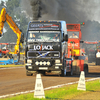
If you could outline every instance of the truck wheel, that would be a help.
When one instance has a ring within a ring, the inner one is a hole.
[[[28,76],[32,76],[33,74],[27,71],[26,72],[27,77]]]
[[[66,76],[66,69],[62,70],[61,71],[61,76],[64,77]]]
[[[64,70],[61,70],[61,76],[64,76]]]
[[[88,73],[88,65],[86,64],[84,64],[84,70],[86,76]]]
[[[44,76],[46,75],[45,71],[44,70],[43,72],[40,73]]]

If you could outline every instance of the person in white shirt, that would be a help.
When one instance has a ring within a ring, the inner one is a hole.
[[[73,33],[72,36],[68,37],[71,38],[78,38],[78,36],[77,35]]]
[[[98,50],[96,54],[96,58],[100,58],[100,51]]]
[[[100,65],[100,50],[97,50],[96,57],[96,65]]]

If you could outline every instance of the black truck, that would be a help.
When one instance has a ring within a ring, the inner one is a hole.
[[[53,72],[57,73],[61,75],[66,75],[66,61],[65,61],[67,53],[67,45],[68,37],[67,33],[66,22],[64,21],[31,21],[33,22],[29,22],[27,30],[26,39],[25,55],[25,59],[26,75],[29,76],[33,75],[33,73],[41,73],[45,75],[46,72]]]

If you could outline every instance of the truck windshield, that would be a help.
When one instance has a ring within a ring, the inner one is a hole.
[[[68,38],[79,38],[79,32],[68,32]]]
[[[60,40],[60,31],[28,31],[28,42],[59,42]]]

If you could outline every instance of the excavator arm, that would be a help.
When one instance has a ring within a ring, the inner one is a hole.
[[[1,11],[0,18],[0,38],[3,34],[3,31],[4,23],[6,20],[6,11],[4,7]]]
[[[5,21],[7,22],[10,27],[14,32],[17,36],[17,42],[16,42],[14,54],[18,54],[20,51],[19,50],[19,46],[21,42],[20,41],[22,41],[23,43],[24,39],[24,35],[17,26],[15,22],[13,21],[12,17],[8,15],[5,8],[4,7],[1,11],[0,18],[0,36],[4,35],[3,34],[3,29]],[[21,38],[21,36],[22,36],[22,37]],[[21,40],[21,39],[22,39],[23,40]]]

